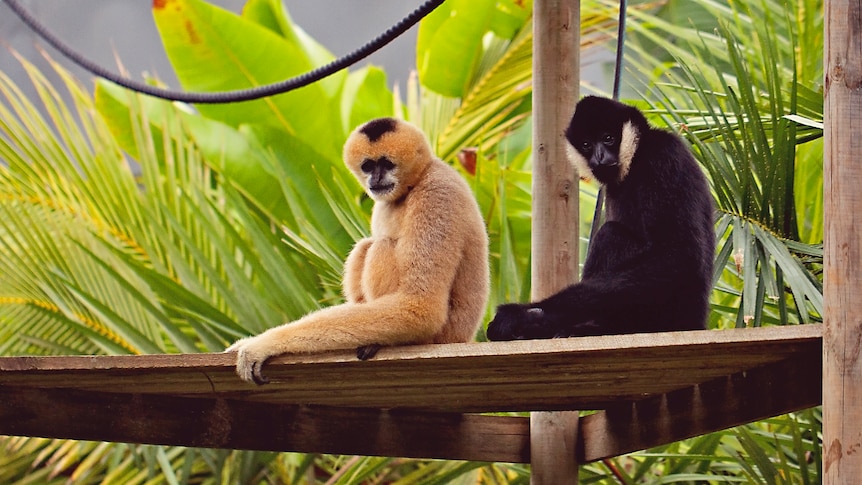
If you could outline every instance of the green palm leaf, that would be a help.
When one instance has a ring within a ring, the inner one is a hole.
[[[720,2],[705,2],[701,5],[718,18],[716,33],[704,33],[695,29],[681,29],[641,11],[633,14],[657,27],[656,31],[645,29],[641,23],[636,28],[643,38],[658,42],[663,32],[679,34],[681,44],[662,43],[675,61],[650,88],[658,97],[649,104],[671,126],[681,128],[710,177],[724,228],[716,232],[720,238],[732,233],[732,237],[720,244],[716,267],[728,273],[719,281],[718,290],[736,295],[738,304],[716,295],[717,310],[735,312],[733,322],[735,326],[801,322],[819,319],[822,311],[822,291],[817,275],[818,267],[816,247],[800,243],[800,219],[808,224],[821,218],[797,192],[798,188],[811,186],[819,173],[810,163],[811,172],[800,171],[799,145],[815,139],[818,133],[809,127],[801,129],[794,119],[801,109],[811,118],[823,105],[799,79],[799,58],[792,16],[781,13],[788,11],[781,2],[751,1],[730,9]],[[645,63],[656,62],[656,57],[636,42],[634,49]],[[818,194],[805,188],[806,196]],[[801,175],[808,184],[796,180]],[[805,234],[817,234],[806,228]]]
[[[402,113],[425,128],[441,156],[453,164],[464,149],[477,147],[475,173],[464,170],[486,217],[491,241],[494,291],[490,305],[529,297],[531,49],[530,3],[513,0],[486,6],[470,32],[483,38],[477,50],[452,53],[468,72],[451,84],[460,90],[448,98],[413,80],[404,106],[388,92],[382,71],[370,68],[334,77],[304,92],[318,110],[289,95],[238,107],[205,107],[195,114],[184,106],[141,98],[99,82],[95,101],[65,70],[55,67],[66,99],[31,65],[23,63],[37,89],[38,107],[0,74],[0,231],[0,353],[17,354],[219,351],[236,338],[294,318],[318,306],[338,302],[341,265],[351,243],[367,233],[370,203],[342,165],[338,152],[346,130],[369,117]],[[817,121],[822,120],[819,61],[806,52],[817,47],[822,18],[804,14],[821,8],[815,0],[796,1],[791,9],[780,0],[757,0],[729,5],[719,1],[677,2],[673,15],[698,16],[688,26],[651,14],[651,2],[629,9],[633,40],[628,61],[646,85],[644,105],[673,127],[682,127],[711,178],[721,212],[715,229],[720,238],[712,326],[803,322],[819,318],[823,303],[819,275],[822,212]],[[186,483],[219,477],[225,481],[298,483],[318,472],[342,484],[363,480],[393,483],[526,483],[530,471],[525,466],[248,452],[5,438],[0,441],[0,481],[58,482]],[[251,0],[239,17],[196,0],[175,0],[156,13],[169,55],[186,90],[235,89],[277,80],[330,60],[331,55],[295,26],[278,0]],[[581,467],[583,483],[602,482],[613,472],[625,482],[764,481],[777,474],[814,482],[819,469],[818,415],[809,411]],[[582,48],[600,46],[614,36],[617,1],[599,0],[582,3]],[[582,185],[582,200],[594,200],[595,186]],[[582,233],[587,234],[589,203],[583,203]],[[717,32],[704,13],[722,19]],[[281,60],[263,62],[260,51]],[[193,32],[201,43],[186,44]]]

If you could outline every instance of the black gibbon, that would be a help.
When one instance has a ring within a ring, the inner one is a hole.
[[[343,155],[345,163],[374,202],[371,220],[371,237],[357,241],[345,263],[343,282],[345,303],[316,311],[296,321],[272,328],[258,335],[239,340],[226,350],[237,352],[236,372],[243,380],[260,384],[268,382],[260,370],[268,357],[288,353],[309,353],[340,349],[356,349],[359,359],[370,358],[382,346],[409,344],[466,342],[473,339],[481,323],[489,291],[488,240],[480,210],[467,183],[454,169],[434,156],[428,141],[421,131],[407,122],[391,118],[382,118],[367,122],[351,133],[345,144]]]
[[[715,246],[713,202],[707,180],[684,142],[675,134],[651,127],[638,109],[608,99],[590,96],[578,102],[566,134],[569,157],[582,178],[593,177],[606,188],[606,220],[592,240],[579,282],[546,299],[528,304],[505,304],[500,306],[486,333],[490,340],[536,339],[562,337],[704,329],[707,319]]]

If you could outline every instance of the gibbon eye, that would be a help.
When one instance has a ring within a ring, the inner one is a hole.
[[[376,164],[375,161],[366,158],[360,166],[361,171],[364,173],[371,173],[374,169]]]
[[[605,134],[602,139],[603,144],[607,145],[605,146],[610,146],[614,145],[615,141],[615,137],[613,135],[609,134]]]
[[[582,152],[587,153],[591,152],[592,150],[592,143],[586,140],[585,140],[580,143],[580,148]]]
[[[387,171],[391,170],[395,168],[395,164],[392,162],[386,157],[381,157],[378,162],[379,166],[385,170]]]

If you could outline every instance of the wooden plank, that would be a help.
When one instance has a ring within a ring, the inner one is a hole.
[[[564,133],[578,96],[580,54],[580,0],[537,0],[534,7],[533,30],[533,131],[532,209],[531,294],[533,300],[545,299],[578,279],[579,245],[579,210],[578,179],[566,155],[567,142]],[[574,450],[578,419],[577,411],[567,414],[533,415],[531,419],[532,451],[531,483],[536,484],[572,483],[577,481],[577,466]]]
[[[480,461],[528,462],[529,457],[529,424],[527,419],[518,417],[405,412],[367,409],[316,407],[235,401],[219,398],[194,398],[141,394],[123,394],[63,389],[23,388],[0,386],[0,434],[38,437],[220,448],[446,459]]]
[[[711,381],[692,387],[638,401],[618,403],[601,412],[582,418],[578,449],[580,462],[590,462],[665,444],[786,413],[819,405],[821,401],[821,366],[818,358],[814,361],[790,358],[783,361]]]
[[[217,392],[201,393],[189,397],[167,394],[149,394],[150,386],[144,384],[132,392],[87,391],[71,386],[44,386],[39,377],[94,361],[97,375],[107,370],[128,373],[149,361],[162,361],[159,372],[182,367],[200,373],[199,366],[222,354],[184,356],[0,358],[0,434],[206,447],[413,457],[508,462],[530,462],[531,442],[549,435],[531,433],[527,418],[414,412],[405,410],[358,409],[229,399]],[[558,429],[580,430],[552,438],[558,447],[562,441],[567,454],[578,448],[582,463],[666,443],[809,406],[819,404],[820,349],[816,348],[785,355],[784,360],[661,395],[613,404],[604,412],[582,418],[582,424],[568,423]],[[803,335],[813,336],[816,345],[818,326],[727,332],[736,335],[793,334],[793,339],[770,339],[771,346],[796,348],[795,339]],[[27,380],[10,386],[8,377],[41,368]],[[430,399],[451,399],[447,387],[436,387]],[[540,413],[542,420],[568,414]],[[385,387],[367,391],[386,394]],[[722,360],[732,360],[733,352],[724,355]]]
[[[577,459],[578,452],[579,414],[576,410],[565,412],[534,412],[530,414],[531,484],[540,484],[577,483],[579,459]]]
[[[277,359],[266,368],[281,379],[272,389],[245,385],[233,375],[233,354],[125,356],[0,357],[0,434],[194,446],[515,462],[531,461],[531,440],[545,434],[530,434],[527,418],[452,414],[466,410],[570,409],[575,404],[602,402],[609,412],[585,419],[581,428],[584,460],[591,460],[737,424],[737,419],[754,419],[812,404],[811,386],[793,384],[815,384],[821,353],[820,325],[806,326],[484,344],[410,347],[383,349],[378,361],[360,362],[344,353]],[[576,432],[558,434],[555,443],[572,453]],[[337,387],[354,378],[350,391],[341,396]],[[305,401],[334,401],[338,406],[313,405]],[[359,403],[374,403],[373,409],[356,408]],[[699,384],[698,394],[685,389]],[[654,397],[659,388],[669,396]],[[333,379],[342,384],[319,385]],[[623,397],[615,387],[627,388]]]
[[[579,54],[580,2],[576,0],[536,0],[534,8],[533,31],[533,104],[534,108],[533,129],[534,160],[532,174],[532,253],[531,292],[534,300],[546,298],[577,280],[579,257],[579,199],[577,175],[566,154],[567,141],[564,134],[578,98],[579,78]]]
[[[836,0],[825,3],[824,95],[824,321],[823,462],[823,477],[826,484],[862,484],[862,345],[862,309],[857,298],[862,290],[862,237],[857,219],[862,209],[862,88],[862,0]]]
[[[656,394],[661,394],[789,358],[815,362],[821,351],[821,325],[575,338],[550,340],[417,346],[382,349],[374,360],[358,361],[351,351],[307,356],[284,356],[273,359],[263,370],[273,382],[260,388],[240,381],[234,373],[235,354],[210,354],[119,356],[0,357],[0,387],[72,389],[112,393],[172,395],[178,397],[202,397],[294,405],[318,405],[367,408],[406,409],[440,412],[472,412],[601,409],[616,401],[637,399]]]

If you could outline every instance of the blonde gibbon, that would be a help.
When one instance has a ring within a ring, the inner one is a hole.
[[[347,138],[343,153],[344,161],[374,202],[371,220],[371,236],[357,242],[346,260],[343,278],[345,303],[315,311],[296,321],[272,328],[256,336],[240,339],[226,350],[237,352],[236,372],[243,380],[260,384],[268,382],[262,373],[262,366],[269,357],[287,353],[310,353],[340,349],[357,349],[357,356],[363,360],[372,357],[381,346],[412,344],[467,342],[474,338],[486,305],[489,291],[488,240],[479,208],[466,182],[454,169],[434,156],[428,141],[422,132],[407,122],[391,118],[371,120],[359,127]]]

